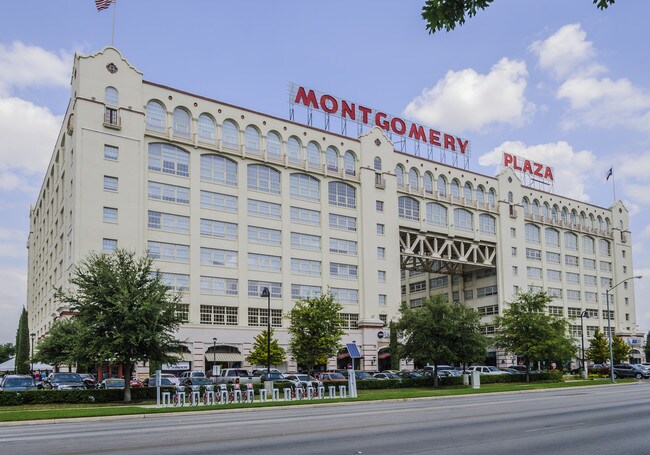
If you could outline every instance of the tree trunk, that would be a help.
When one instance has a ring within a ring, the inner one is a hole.
[[[437,371],[438,373],[438,368],[437,363],[434,363],[434,387],[437,388],[438,388],[439,385]]]
[[[131,402],[131,389],[130,382],[132,371],[132,365],[129,361],[123,364],[123,373],[125,382],[124,397],[124,402]]]

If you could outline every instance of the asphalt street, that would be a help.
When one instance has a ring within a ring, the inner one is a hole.
[[[280,454],[503,454],[508,453],[539,454],[631,454],[647,452],[650,426],[650,382],[643,381],[637,384],[513,393],[388,402],[373,402],[258,409],[253,410],[185,415],[159,415],[152,417],[71,421],[0,427],[0,453],[13,455],[30,454],[99,454],[178,455],[236,453],[275,455]]]

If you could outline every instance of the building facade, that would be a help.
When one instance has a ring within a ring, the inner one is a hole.
[[[383,131],[376,127],[357,137],[348,137],[149,82],[112,47],[91,56],[75,55],[69,105],[39,196],[30,213],[28,296],[30,329],[42,338],[55,320],[71,313],[54,298],[54,288],[66,285],[74,266],[91,251],[112,251],[119,246],[152,256],[170,287],[183,293],[183,324],[177,337],[186,341],[181,368],[207,369],[214,363],[245,366],[254,338],[267,324],[267,299],[260,296],[264,286],[271,290],[271,323],[282,345],[288,344],[286,315],[298,298],[316,295],[329,288],[342,305],[347,331],[343,341],[361,345],[364,369],[377,369],[388,356],[387,322],[397,317],[401,300],[417,307],[428,295],[440,293],[479,310],[486,335],[494,332],[492,319],[517,292],[540,289],[557,297],[549,311],[569,317],[574,335],[580,335],[580,312],[588,311],[587,336],[598,328],[606,333],[609,315],[616,335],[636,334],[633,280],[614,290],[607,315],[605,292],[612,284],[632,276],[631,243],[627,211],[620,201],[607,209],[523,186],[514,171],[507,167],[494,178],[396,151]],[[505,353],[491,353],[495,363],[513,363]],[[283,369],[297,369],[291,355]],[[338,366],[334,357],[328,367]]]

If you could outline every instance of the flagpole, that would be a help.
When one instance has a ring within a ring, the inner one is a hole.
[[[115,27],[116,10],[117,0],[115,0],[113,1],[114,7],[113,17],[112,28],[112,37],[111,46],[114,47]]]

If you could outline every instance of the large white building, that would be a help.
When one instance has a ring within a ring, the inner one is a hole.
[[[491,177],[397,151],[380,127],[356,137],[348,137],[149,82],[112,47],[93,55],[75,55],[69,105],[37,200],[30,213],[28,300],[31,332],[44,337],[55,320],[71,313],[54,299],[54,288],[66,285],[74,266],[91,251],[112,251],[116,246],[151,254],[171,287],[182,292],[185,323],[177,336],[185,342],[184,367],[203,370],[216,363],[244,366],[254,338],[267,324],[267,300],[259,296],[263,287],[271,288],[271,320],[282,345],[288,342],[286,315],[296,300],[330,288],[344,306],[343,314],[348,326],[344,341],[362,345],[365,369],[375,369],[387,356],[388,337],[385,323],[396,317],[401,300],[417,307],[429,294],[444,293],[450,300],[462,302],[480,311],[486,334],[494,333],[493,318],[517,292],[543,288],[556,298],[549,311],[569,317],[575,336],[580,334],[580,313],[587,310],[586,330],[589,337],[597,329],[607,332],[606,289],[633,274],[628,212],[620,201],[608,209],[524,186],[510,167]],[[633,280],[615,289],[611,300],[612,326],[617,335],[636,335]],[[513,363],[504,353],[491,353],[495,363]],[[297,368],[291,357],[284,369]]]

